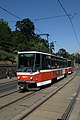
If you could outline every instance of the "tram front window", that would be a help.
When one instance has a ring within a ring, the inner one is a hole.
[[[32,72],[34,67],[35,54],[23,53],[24,54],[19,54],[18,59],[18,67],[17,71],[28,72]]]

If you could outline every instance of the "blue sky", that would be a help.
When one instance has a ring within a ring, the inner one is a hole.
[[[10,12],[21,18],[21,19],[28,18],[33,21],[36,29],[35,28],[35,33],[38,34],[45,33],[49,34],[49,42],[52,42],[53,40],[55,47],[55,51],[53,52],[57,52],[59,49],[64,48],[67,52],[71,53],[78,52],[76,51],[80,50],[80,15],[80,0],[60,0],[60,1],[66,10],[68,14],[71,14],[71,16],[69,16],[74,18],[72,19],[71,19],[73,23],[77,37],[77,40],[76,38],[72,27],[69,18],[66,16],[58,17],[54,17],[57,16],[66,15],[64,11],[61,7],[58,1],[59,0],[0,0],[0,7],[2,7],[6,9]],[[12,30],[15,30],[15,25],[16,21],[21,20],[13,16],[1,9],[0,10],[0,18],[3,19],[7,21],[9,25]],[[39,18],[47,18],[49,19],[45,19],[39,20]],[[47,37],[45,36],[41,36],[45,38]],[[74,16],[75,12],[77,14]],[[37,21],[34,20],[37,19]],[[51,17],[53,18],[48,18]]]

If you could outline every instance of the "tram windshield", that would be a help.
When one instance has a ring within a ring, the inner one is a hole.
[[[23,54],[19,54],[18,57],[18,67],[17,71],[19,72],[23,71],[21,72],[32,72],[34,70],[35,58],[35,54],[27,53],[21,53]]]

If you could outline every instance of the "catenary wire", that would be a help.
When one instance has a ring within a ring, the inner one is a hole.
[[[5,11],[11,15],[21,20],[23,20],[21,18],[12,13],[6,9],[0,6],[0,10],[1,9]]]
[[[65,15],[61,15],[48,17],[40,18],[34,19],[35,22],[39,20],[51,19],[61,17],[65,17],[67,15],[68,16],[72,15],[70,14],[65,14]],[[19,17],[8,10],[0,6],[0,9],[4,10],[4,11],[13,16],[21,20],[23,19]],[[35,28],[36,30],[43,34],[44,34],[42,31],[37,28]],[[15,21],[8,21],[11,22],[17,22]],[[59,45],[59,47],[60,47],[60,46]]]
[[[63,15],[60,15],[47,17],[41,18],[31,19],[36,22],[36,21],[48,19],[52,19],[60,17],[65,17],[66,15],[67,14]],[[69,15],[70,15],[70,14],[69,13]]]
[[[75,30],[72,20],[72,18],[70,18],[70,17],[65,9],[61,3],[60,0],[58,0],[59,3],[62,8],[68,17],[70,21],[74,34],[76,39],[79,46],[80,48],[80,44]]]

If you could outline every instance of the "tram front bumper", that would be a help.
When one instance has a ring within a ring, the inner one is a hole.
[[[22,80],[18,80],[18,84],[26,84],[37,83],[35,81],[31,81],[30,79],[30,81]]]
[[[27,87],[27,89],[32,87],[36,87],[36,82],[34,81],[29,81],[23,80],[25,81],[19,80],[18,81],[18,86],[20,90],[26,89]]]

